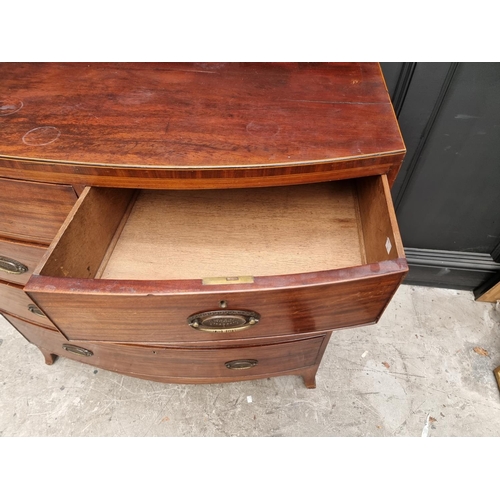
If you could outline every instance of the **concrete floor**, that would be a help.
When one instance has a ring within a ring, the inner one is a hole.
[[[205,385],[169,385],[131,378],[61,358],[52,366],[46,366],[39,351],[16,332],[4,319],[0,317],[0,371],[2,379],[0,398],[0,435],[7,436],[423,436],[500,436],[500,393],[492,371],[500,362],[500,306],[475,302],[470,292],[407,286],[402,286],[377,326],[338,331],[333,335],[317,375],[317,390],[306,390],[301,378],[292,376],[229,384]]]

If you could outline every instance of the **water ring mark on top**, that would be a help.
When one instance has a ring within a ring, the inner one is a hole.
[[[32,129],[25,134],[22,139],[23,143],[30,146],[44,146],[50,144],[54,142],[58,139],[61,134],[60,130],[55,127],[51,126],[44,126]]]
[[[2,99],[4,100],[0,100],[0,117],[11,115],[19,111],[23,108],[24,104],[22,101],[18,100]]]

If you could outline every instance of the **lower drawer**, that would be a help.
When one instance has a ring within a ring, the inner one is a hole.
[[[98,342],[67,342],[60,333],[28,323],[6,314],[5,318],[31,342],[40,348],[50,363],[52,355],[60,355],[104,369],[136,377],[163,382],[204,383],[225,382],[296,373],[301,374],[312,368],[316,370],[331,334],[325,334],[301,340],[276,344],[228,348],[194,348],[190,349],[155,346],[129,345]]]
[[[5,283],[0,283],[0,311],[13,314],[28,321],[49,327],[55,328],[53,324],[37,306],[31,300],[21,287],[17,285]]]
[[[164,381],[177,379],[183,382],[193,382],[242,380],[248,378],[257,378],[305,368],[316,365],[325,336],[300,341],[261,346],[215,349],[181,349],[96,343],[88,345],[96,359],[92,363],[112,371],[123,373],[138,377]]]

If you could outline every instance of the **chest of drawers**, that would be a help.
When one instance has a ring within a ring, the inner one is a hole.
[[[0,161],[1,212],[5,214],[0,233],[0,311],[30,341],[39,347],[49,365],[59,355],[129,375],[164,382],[199,383],[226,382],[289,374],[302,376],[307,387],[315,387],[315,376],[332,330],[377,322],[408,270],[389,191],[401,164],[405,150],[378,64],[286,64],[82,64],[2,65]]]

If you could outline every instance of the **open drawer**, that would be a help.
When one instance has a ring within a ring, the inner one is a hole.
[[[386,176],[377,176],[333,182],[296,186],[244,189],[181,191],[86,188],[24,289],[69,340],[175,344],[263,337],[329,330],[376,322],[407,272],[407,268]]]

